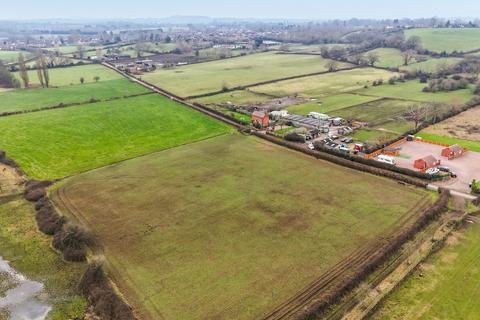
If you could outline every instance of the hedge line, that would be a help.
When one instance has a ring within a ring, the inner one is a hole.
[[[421,180],[417,173],[411,170],[405,169],[405,173],[401,172],[392,172],[390,167],[386,168],[379,168],[384,165],[373,160],[368,160],[358,157],[343,158],[329,153],[306,149],[302,146],[298,144],[286,141],[275,136],[261,133],[256,131],[251,131],[252,134],[259,137],[279,145],[298,151],[316,158],[324,160],[346,167],[360,171],[397,180],[402,182],[421,187],[426,187],[427,183]],[[408,174],[410,173],[414,173],[410,176]],[[371,161],[375,163],[370,164]]]
[[[447,211],[447,207],[450,195],[450,192],[446,190],[441,190],[439,199],[427,210],[419,217],[415,221],[408,229],[402,230],[397,234],[388,239],[380,241],[378,248],[374,249],[370,258],[355,268],[353,273],[340,281],[331,291],[325,293],[317,300],[318,302],[308,308],[300,312],[295,318],[301,320],[312,320],[320,318],[332,305],[336,303],[348,292],[357,286],[365,279],[376,269],[386,262],[392,254],[401,248],[406,242],[410,240],[429,223],[433,220],[437,218],[443,213]]]

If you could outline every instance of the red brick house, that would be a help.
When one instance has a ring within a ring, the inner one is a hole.
[[[436,158],[431,155],[430,155],[423,158],[419,159],[414,162],[414,168],[424,171],[429,169],[440,165],[441,163],[441,161],[436,159]]]
[[[269,125],[269,117],[268,113],[259,111],[256,111],[252,113],[252,123],[255,125],[259,125],[263,128],[268,127]]]
[[[461,147],[460,146],[455,144],[442,150],[441,156],[448,158],[450,160],[452,160],[461,156],[467,151]]]

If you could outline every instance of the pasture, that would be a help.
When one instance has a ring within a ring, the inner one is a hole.
[[[399,70],[406,71],[420,71],[428,73],[435,73],[442,69],[446,69],[450,68],[454,66],[462,60],[462,58],[449,57],[447,58],[431,58],[425,61],[421,62],[416,62],[412,63],[407,66],[401,66]]]
[[[321,276],[338,262],[351,258],[360,247],[401,227],[417,207],[430,203],[433,198],[426,191],[400,185],[395,181],[361,173],[312,158],[253,137],[232,134],[174,148],[76,176],[63,181],[51,192],[55,202],[62,212],[78,219],[90,229],[104,248],[108,268],[122,292],[143,319],[258,319]]]
[[[32,178],[45,179],[54,179],[63,177],[141,155],[223,134],[233,129],[200,113],[158,95],[144,96],[39,112],[0,118],[1,133],[0,144],[7,153],[18,162],[23,170]]]
[[[28,59],[32,55],[30,52],[26,51],[10,51],[0,50],[0,62],[1,60],[4,64],[9,63],[13,63],[18,61],[19,54],[22,53],[25,59]]]
[[[257,86],[250,89],[251,91],[270,95],[278,97],[291,96],[297,94],[303,97],[316,98],[348,92],[360,89],[366,85],[370,85],[374,80],[381,79],[385,81],[398,74],[392,72],[371,68],[360,68],[356,69],[343,71],[296,79],[283,81],[265,85]]]
[[[268,96],[256,94],[248,90],[238,90],[224,93],[211,96],[203,97],[193,101],[203,104],[216,104],[231,103],[235,105],[248,105],[256,103],[261,103],[270,100]]]
[[[472,151],[480,152],[480,141],[469,140],[457,138],[450,135],[445,135],[433,134],[429,133],[429,128],[415,135],[424,139],[450,145],[457,144],[463,147],[467,148]]]
[[[480,224],[469,224],[462,233],[456,233],[447,243],[446,247],[432,256],[417,270],[401,284],[399,288],[390,295],[372,317],[373,320],[388,319],[477,319],[480,312],[480,306],[477,302],[479,277],[480,273]]]
[[[124,78],[119,74],[101,65],[97,64],[86,64],[88,65],[70,67],[49,69],[50,83],[51,86],[65,86],[69,85],[80,84],[80,78],[84,77],[85,83],[91,83],[97,81],[93,78],[97,76],[101,79],[98,81],[116,80]],[[28,71],[30,81],[32,85],[40,85],[36,69]],[[18,73],[13,74],[20,80]]]
[[[404,65],[404,60],[402,56],[402,52],[398,49],[392,48],[379,48],[366,52],[365,55],[366,55],[370,53],[374,53],[378,55],[379,57],[379,61],[374,65],[377,66],[387,68],[396,68],[401,66]]]
[[[372,86],[356,91],[359,94],[396,99],[402,99],[420,102],[430,103],[433,102],[446,102],[464,103],[473,97],[474,88],[472,87],[465,89],[447,92],[438,92],[434,93],[426,92],[422,92],[423,88],[428,85],[425,83],[421,83],[417,80],[410,80],[412,81],[401,82],[391,85],[387,83],[380,86]]]
[[[4,197],[0,198],[0,254],[5,260],[10,261],[13,268],[33,281],[38,281],[44,284],[46,291],[41,293],[43,301],[52,306],[52,310],[49,314],[48,319],[61,320],[68,320],[78,317],[83,317],[87,307],[87,302],[80,295],[76,288],[86,265],[82,263],[75,264],[67,263],[50,247],[51,237],[43,235],[38,231],[35,219],[35,211],[32,205],[26,201],[20,196]],[[0,272],[0,297],[3,297],[3,288],[2,275]],[[3,311],[0,306],[0,319],[2,319]]]
[[[265,53],[254,54],[236,58],[189,65],[167,69],[160,69],[154,72],[142,75],[142,79],[146,81],[182,96],[193,96],[222,90],[222,88],[230,88],[249,84],[292,76],[326,71],[325,63],[328,61],[318,56],[279,54],[269,52]],[[341,63],[340,67],[346,67],[350,65]]]
[[[394,120],[394,118],[402,115],[408,108],[412,106],[412,102],[408,101],[388,99],[382,99],[362,104],[337,110],[331,113],[332,116],[336,116],[348,119],[356,120],[369,123],[379,121]]]
[[[133,83],[125,79],[117,79],[119,80],[102,81],[91,83],[81,84],[70,86],[48,88],[26,89],[20,89],[4,92],[0,92],[0,113],[31,110],[41,108],[55,106],[60,104],[77,103],[86,102],[92,99],[103,100],[115,97],[121,97],[148,92],[148,90],[141,86]]]
[[[476,28],[419,28],[415,29],[410,29],[405,31],[405,37],[417,36],[421,38],[423,48],[436,52],[441,52],[445,51],[448,53],[455,51],[468,52],[476,49],[480,49],[480,29]]]
[[[381,99],[377,97],[372,97],[346,93],[326,97],[307,102],[303,104],[295,105],[288,107],[287,109],[290,113],[303,115],[307,115],[311,112],[326,113],[334,112],[341,109],[370,102]]]

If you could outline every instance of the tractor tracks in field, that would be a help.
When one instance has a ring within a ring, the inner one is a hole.
[[[319,278],[304,288],[292,297],[280,305],[263,317],[264,320],[273,320],[288,319],[305,318],[307,314],[316,313],[317,306],[324,308],[331,304],[331,300],[338,299],[344,291],[350,290],[352,285],[348,283],[348,279],[362,273],[362,269],[368,268],[368,263],[376,256],[388,248],[393,240],[404,231],[403,225],[407,224],[409,225],[414,224],[420,214],[429,207],[431,203],[428,198],[424,198],[418,206],[412,210],[411,214],[397,222],[398,230],[393,233],[371,241],[352,254],[338,263]]]

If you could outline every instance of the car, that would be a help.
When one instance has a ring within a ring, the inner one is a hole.
[[[386,155],[380,155],[376,158],[375,159],[376,161],[392,165],[396,165],[395,159],[393,157]]]
[[[451,171],[449,172],[451,177],[453,178],[457,178],[457,174],[455,172]]]
[[[349,137],[345,137],[341,139],[341,142],[346,143],[351,143],[353,142],[353,138]]]
[[[329,131],[328,136],[330,138],[334,140],[339,138],[338,137],[338,136],[330,132]]]
[[[344,152],[349,153],[350,151],[350,150],[347,145],[343,144],[339,146],[339,150]]]
[[[307,143],[307,147],[311,150],[315,150],[315,148],[313,144],[314,143]]]
[[[426,173],[430,175],[434,175],[439,173],[440,171],[439,169],[435,167],[436,168],[430,168],[426,170]]]
[[[449,167],[445,166],[438,166],[437,168],[442,172],[450,173],[451,171]]]

